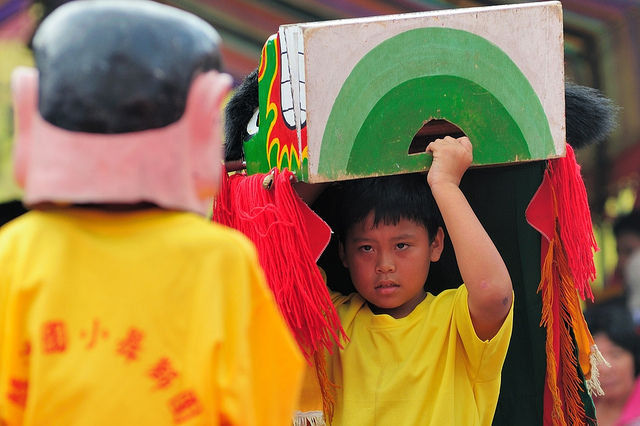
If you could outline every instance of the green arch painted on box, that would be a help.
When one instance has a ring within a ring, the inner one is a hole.
[[[400,159],[400,153],[406,154],[399,168],[412,167],[419,156],[407,156],[408,144],[401,146],[397,143],[375,144],[358,136],[370,113],[383,98],[396,87],[411,80],[423,80],[421,90],[435,90],[442,81],[434,76],[457,78],[459,82],[472,82],[482,91],[476,96],[464,99],[456,94],[457,86],[450,87],[450,93],[443,93],[437,104],[430,109],[451,111],[473,105],[480,119],[492,105],[483,103],[483,98],[495,100],[506,113],[502,117],[509,116],[520,130],[525,142],[524,147],[516,142],[506,158],[493,157],[493,162],[509,162],[518,159],[545,158],[556,151],[544,109],[531,85],[515,63],[497,46],[482,37],[466,31],[448,28],[431,27],[410,30],[385,40],[365,55],[353,69],[340,90],[330,113],[324,132],[317,173],[331,180],[343,177],[345,173],[354,174],[359,161],[351,158],[368,152],[368,164],[372,162],[373,145],[380,154],[377,161],[386,161],[393,150]],[[490,144],[495,133],[490,130],[493,123],[472,142],[483,145]],[[410,129],[415,133],[431,115],[418,116],[415,123],[406,123],[405,134]],[[382,126],[394,125],[385,117],[377,122]],[[369,170],[358,167],[357,173],[371,174]],[[421,91],[406,93],[413,98]],[[376,120],[370,119],[368,125],[374,125]],[[473,164],[481,164],[476,158]],[[469,134],[471,129],[462,129]]]
[[[450,76],[431,76],[412,79],[400,84],[385,94],[371,110],[356,136],[346,169],[347,175],[380,174],[390,174],[409,169],[413,171],[426,170],[431,163],[432,155],[420,154],[407,155],[407,151],[415,134],[422,126],[424,117],[447,120],[461,128],[473,142],[473,158],[475,164],[493,164],[506,158],[531,159],[527,143],[520,128],[502,104],[490,93],[472,81]],[[371,161],[373,157],[385,161]],[[383,143],[371,143],[372,139]],[[419,92],[422,96],[412,96]],[[483,114],[477,113],[482,108]]]

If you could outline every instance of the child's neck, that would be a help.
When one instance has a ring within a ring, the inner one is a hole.
[[[409,315],[426,297],[426,291],[423,291],[417,295],[417,296],[406,303],[397,307],[393,308],[381,308],[369,302],[367,302],[370,309],[374,315],[378,315],[385,314],[390,316],[396,319],[400,319],[405,317]]]

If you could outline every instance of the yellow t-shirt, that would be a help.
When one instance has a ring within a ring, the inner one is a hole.
[[[333,293],[332,297],[343,327],[350,340],[343,343],[343,349],[337,350],[329,358],[329,377],[338,387],[332,426],[382,425],[386,426],[457,425],[463,426],[490,425],[496,408],[500,385],[501,371],[511,337],[513,308],[498,333],[491,341],[481,341],[475,334],[468,309],[466,288],[463,284],[457,289],[444,291],[436,297],[430,294],[406,318],[396,319],[388,315],[374,315],[363,298],[357,293],[346,296]]]
[[[9,425],[260,425],[288,425],[299,389],[304,362],[266,286],[253,245],[238,232],[213,224],[195,214],[155,210],[132,213],[105,213],[80,209],[65,209],[46,212],[32,211],[4,226],[0,234],[0,418]]]

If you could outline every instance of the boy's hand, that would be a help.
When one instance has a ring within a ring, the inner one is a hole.
[[[428,183],[432,188],[436,185],[444,183],[452,183],[458,187],[463,175],[471,164],[473,158],[472,153],[472,145],[468,137],[455,138],[448,136],[443,139],[438,139],[427,146],[426,152],[433,154],[433,161],[427,177]]]

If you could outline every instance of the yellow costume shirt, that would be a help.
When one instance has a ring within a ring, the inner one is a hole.
[[[332,294],[343,328],[350,339],[329,358],[329,377],[338,386],[333,426],[381,425],[388,426],[452,425],[469,426],[490,426],[494,414],[499,394],[501,369],[508,349],[512,329],[513,307],[496,337],[488,341],[482,342],[475,334],[468,309],[466,286],[444,291],[436,297],[430,294],[406,318],[396,319],[388,315],[374,315],[363,298],[357,292],[347,296]]]
[[[288,425],[301,381],[303,360],[269,293],[252,244],[240,233],[209,222],[196,214],[153,210],[130,213],[109,213],[79,209],[64,209],[47,212],[31,211],[2,228],[0,235],[0,418],[8,425],[254,425]]]

